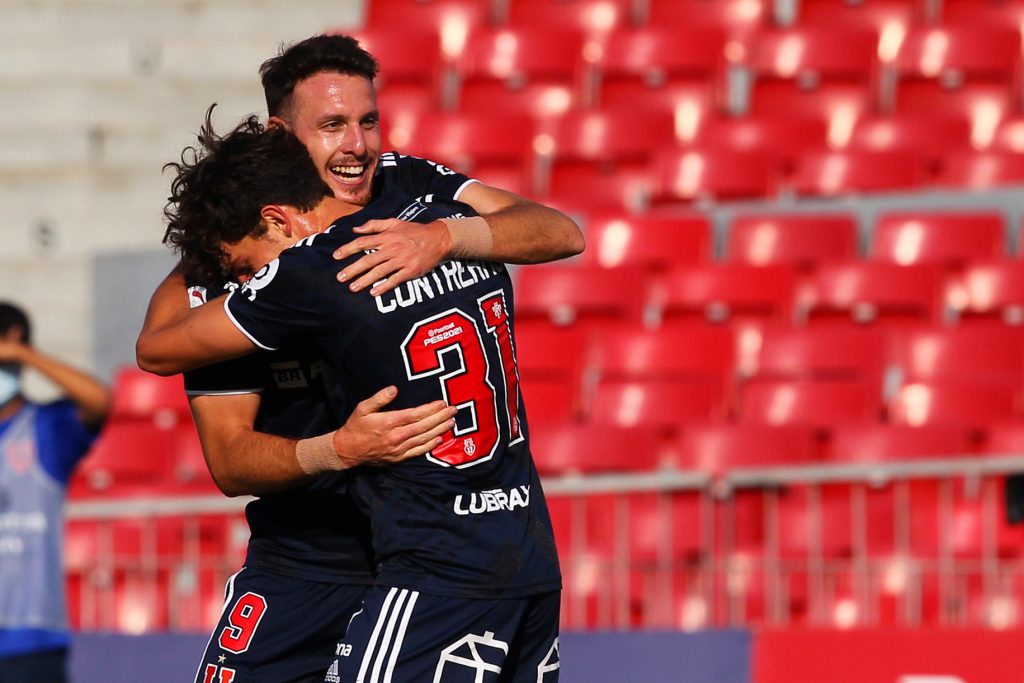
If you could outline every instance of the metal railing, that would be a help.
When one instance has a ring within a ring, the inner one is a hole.
[[[1008,627],[1024,622],[1024,531],[1004,522],[1003,479],[1024,470],[1024,455],[930,459],[874,464],[845,464],[736,470],[721,477],[682,471],[550,478],[543,482],[554,520],[564,576],[563,623],[567,629],[616,628],[695,629],[720,626],[804,624],[835,627],[927,624]],[[73,624],[79,628],[136,632],[158,629],[207,630],[219,614],[223,581],[241,566],[247,533],[241,511],[248,499],[201,496],[73,502],[67,506],[69,524],[68,570]]]

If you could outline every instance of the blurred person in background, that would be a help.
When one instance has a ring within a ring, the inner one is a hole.
[[[0,303],[0,683],[60,683],[67,680],[67,656],[70,640],[66,613],[63,562],[63,507],[67,482],[79,461],[87,454],[112,406],[112,394],[107,384],[32,347],[30,322],[25,312],[11,303]],[[27,367],[36,371],[55,384],[67,398],[48,403],[34,403],[22,395],[22,370]]]

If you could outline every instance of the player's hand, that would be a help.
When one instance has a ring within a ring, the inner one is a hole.
[[[434,268],[448,253],[452,245],[447,226],[439,220],[424,224],[394,219],[370,220],[363,225],[354,229],[360,236],[334,252],[335,259],[342,260],[358,253],[374,250],[345,267],[337,276],[340,282],[348,282],[351,291],[356,292],[371,286],[370,293],[373,297],[386,292],[402,283],[425,274]]]
[[[333,439],[334,449],[346,468],[361,465],[388,465],[425,454],[442,443],[441,436],[454,427],[457,409],[439,401],[408,409],[381,412],[397,395],[397,389],[392,386],[383,389],[359,404],[342,427],[335,432]]]

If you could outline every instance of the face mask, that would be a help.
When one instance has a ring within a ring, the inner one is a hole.
[[[13,399],[20,393],[21,383],[20,373],[14,371],[5,367],[0,367],[0,406],[3,406]]]

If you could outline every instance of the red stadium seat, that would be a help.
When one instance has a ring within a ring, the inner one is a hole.
[[[675,115],[677,137],[683,141],[691,139],[701,119],[706,113],[718,108],[725,64],[725,37],[719,30],[688,30],[658,25],[615,32],[609,37],[596,66],[600,80],[597,102],[606,107],[632,107],[639,111],[662,111]]]
[[[799,7],[798,21],[801,26],[812,26],[824,29],[840,26],[855,26],[867,28],[882,33],[887,31],[905,32],[907,27],[924,19],[923,4],[920,0],[860,0],[853,2],[846,0],[801,0]]]
[[[990,455],[1024,455],[1024,422],[1018,421],[1002,421],[988,425],[985,436],[980,449],[983,454]]]
[[[443,53],[447,59],[453,59],[462,53],[467,36],[490,23],[493,3],[489,0],[371,0],[367,5],[367,26],[371,29],[389,30],[400,26],[414,26],[434,32],[441,37]]]
[[[539,426],[531,429],[531,451],[541,474],[564,474],[568,473],[591,474],[614,472],[648,472],[658,468],[660,456],[657,435],[654,430],[638,427],[625,428],[602,424],[584,425],[560,425]]]
[[[765,327],[757,361],[756,376],[763,379],[828,381],[832,380],[865,382],[881,389],[886,356],[886,337],[880,330],[838,327],[800,328],[779,326]]]
[[[966,456],[973,450],[969,432],[961,426],[944,424],[933,424],[921,426],[878,424],[844,425],[836,429],[827,452],[828,460],[839,463],[880,463],[926,457],[937,457]]]
[[[794,163],[796,158],[806,152],[823,150],[826,146],[828,133],[825,121],[818,119],[802,119],[791,117],[751,117],[741,118],[716,118],[707,120],[699,131],[695,144],[702,149],[764,154],[771,158],[783,161],[788,167]]]
[[[973,153],[968,152],[947,154],[943,160],[935,182],[940,186],[974,190],[985,190],[1010,185],[1016,185],[1024,182],[1024,157],[1019,153],[994,151]]]
[[[587,336],[575,327],[555,327],[545,321],[541,322],[517,321],[515,339],[518,370],[525,403],[532,424],[570,421],[575,419],[581,411],[580,398],[585,359],[587,355]]]
[[[1001,26],[1006,29],[1018,30],[1024,21],[1024,3],[1020,0],[944,0],[942,7],[942,21],[951,26],[971,25],[994,26]]]
[[[899,371],[904,382],[946,382],[1000,386],[1019,389],[1024,381],[1024,335],[1018,330],[1007,327],[967,327],[963,328],[934,328],[911,331],[899,336],[894,340],[890,362]]]
[[[702,328],[690,329],[670,327],[654,331],[642,331],[624,330],[612,332],[595,339],[592,349],[592,365],[603,380],[614,379],[691,380],[708,381],[723,387],[731,380],[734,352],[734,339],[731,330],[723,328]]]
[[[924,158],[911,153],[899,152],[882,152],[846,151],[827,153],[810,153],[798,160],[792,183],[794,191],[803,195],[830,195],[916,189],[926,181]]]
[[[630,268],[602,268],[550,265],[545,267],[523,268],[516,273],[516,306],[517,322],[531,319],[548,320],[559,325],[583,324],[590,325],[638,324],[641,320],[646,297],[646,284],[643,272]]]
[[[591,422],[599,424],[611,424],[623,427],[641,426],[657,428],[667,434],[677,431],[685,424],[697,422],[724,421],[727,416],[727,407],[724,388],[720,383],[699,380],[681,381],[651,379],[644,381],[601,381],[595,388],[588,417]]]
[[[804,464],[814,462],[817,458],[817,447],[813,432],[805,427],[798,425],[728,424],[689,425],[679,439],[677,467],[692,469],[715,474],[723,474],[734,469],[748,467],[771,467],[784,464]]]
[[[551,147],[542,157],[549,163],[550,192],[557,196],[590,196],[611,193],[617,206],[641,206],[648,189],[647,182],[650,160],[655,151],[671,144],[673,137],[673,119],[669,112],[649,112],[633,109],[604,110],[573,110],[552,123],[550,138],[543,136],[538,139],[538,147]]]
[[[1002,151],[1024,153],[1024,115],[1010,115],[998,120],[992,134],[991,140],[987,141],[993,151]],[[981,147],[986,147],[985,140],[982,141]]]
[[[1018,261],[1000,261],[971,264],[964,269],[956,295],[950,303],[950,308],[957,312],[961,323],[980,321],[991,321],[1012,326],[1024,326],[1024,262]]]
[[[421,112],[435,109],[442,105],[443,62],[439,35],[431,30],[401,28],[407,24],[396,24],[385,28],[361,30],[352,34],[377,60],[380,66],[380,71],[374,82],[379,97],[383,98],[388,106],[381,108],[386,133],[395,127],[409,124],[404,119],[408,112]]]
[[[682,321],[698,321],[714,323],[747,319],[763,321],[788,321],[791,317],[796,284],[796,272],[787,266],[751,266],[739,264],[722,264],[678,268],[670,271],[656,291],[655,302],[665,322]]]
[[[858,121],[853,130],[848,149],[877,152],[904,152],[916,154],[928,159],[930,163],[937,164],[941,157],[951,149],[969,149],[971,142],[971,127],[968,119],[939,117],[932,115],[917,114],[864,118]],[[942,140],[942,146],[935,145],[935,140]]]
[[[158,487],[166,483],[175,455],[173,439],[168,437],[174,432],[157,428],[148,423],[112,421],[103,431],[87,457],[77,470],[74,479],[79,480],[80,485],[72,484],[73,491],[85,494],[131,489],[136,487],[147,488]]]
[[[656,162],[656,184],[651,200],[652,204],[661,205],[711,199],[721,200],[762,198],[774,194],[781,167],[775,160],[765,154],[738,152],[690,150],[671,150],[658,155]]]
[[[798,316],[811,322],[838,321],[861,324],[882,323],[916,323],[941,321],[943,283],[941,271],[936,267],[928,265],[903,266],[879,262],[848,262],[822,266],[812,275],[798,305]]]
[[[149,421],[166,428],[190,419],[190,411],[185,393],[181,376],[159,377],[134,368],[123,367],[118,370],[114,382],[114,402],[111,418],[115,421]]]
[[[627,24],[630,18],[631,4],[630,0],[512,0],[507,6],[506,24],[513,27],[546,27],[578,31],[591,38],[599,40],[618,28]]]
[[[521,390],[529,421],[531,426],[559,425],[576,421],[582,413],[579,383],[567,378],[556,377],[521,379]]]
[[[750,111],[763,116],[793,116],[797,114],[822,116],[830,123],[830,141],[840,145],[854,120],[863,110],[875,107],[873,94],[877,76],[877,35],[871,31],[844,26],[828,28],[776,30],[760,32],[751,46],[746,64],[752,73],[753,81],[750,97]]]
[[[557,327],[545,322],[518,321],[515,327],[515,341],[518,371],[522,379],[563,379],[578,382],[582,373],[589,343],[587,336],[580,330],[574,327]]]
[[[588,413],[592,420],[628,426],[635,424],[658,426],[670,432],[686,421],[725,418],[727,410],[726,398],[732,385],[733,365],[736,354],[732,330],[723,328],[669,328],[651,332],[618,331],[606,334],[595,340],[589,365],[594,371],[597,381]]]
[[[726,257],[728,261],[753,265],[788,265],[808,269],[821,262],[853,259],[857,257],[857,227],[855,217],[847,214],[802,214],[750,214],[738,216],[731,224],[726,250]]]
[[[869,252],[872,259],[904,265],[919,264],[934,264],[944,266],[962,266],[965,261],[1000,258],[1006,255],[1004,222],[1001,214],[994,212],[902,212],[883,214],[877,219]]]
[[[712,229],[707,217],[697,214],[682,216],[653,216],[649,215],[633,216],[621,214],[605,214],[591,217],[584,225],[588,247],[584,253],[585,262],[604,267],[639,267],[659,271],[675,265],[696,264],[709,261],[711,256]]]
[[[463,111],[500,112],[530,115],[540,122],[562,115],[581,100],[584,67],[582,35],[566,30],[542,29],[503,29],[471,33],[463,53],[455,66],[461,78],[458,105]]]
[[[392,130],[392,137],[398,132],[406,141],[399,140],[394,146],[406,153],[442,163],[458,171],[503,188],[509,187],[508,183],[495,182],[495,178],[511,178],[511,187],[527,187],[532,158],[533,128],[532,120],[525,116],[507,115],[500,113],[450,113],[429,113],[415,121],[408,130]]]
[[[928,114],[958,110],[963,113],[977,101],[992,98],[992,102],[1009,102],[1019,69],[1021,42],[1017,31],[965,26],[957,27],[911,29],[901,45],[893,64],[898,76],[895,104],[898,111]],[[951,100],[951,105],[941,104],[945,100]]]
[[[979,430],[993,422],[1009,419],[1015,415],[1017,408],[1016,392],[1006,386],[934,382],[904,384],[890,402],[889,409],[890,419],[893,423],[920,426],[941,423],[959,425]]]
[[[662,26],[686,28],[694,27],[715,28],[726,31],[733,38],[742,39],[770,20],[770,3],[765,0],[650,0],[645,4],[639,5],[646,10],[641,17],[644,22],[652,26]]]
[[[832,429],[839,425],[855,422],[877,420],[881,414],[881,398],[876,387],[870,383],[853,381],[764,381],[754,379],[742,388],[740,403],[740,419],[745,422],[770,425],[797,425],[817,428]]]

